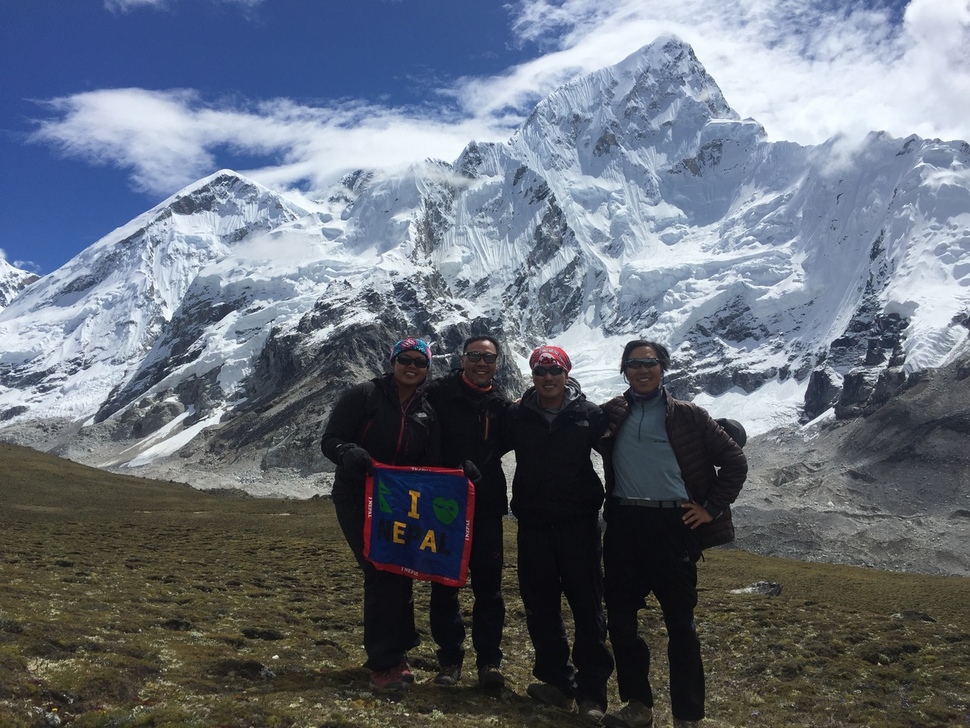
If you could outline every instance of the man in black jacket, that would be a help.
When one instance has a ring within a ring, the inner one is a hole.
[[[481,477],[475,485],[475,507],[469,568],[473,597],[472,635],[479,681],[484,688],[498,689],[505,685],[501,669],[502,652],[500,646],[505,617],[505,606],[501,588],[503,562],[503,517],[508,511],[506,479],[501,464],[501,422],[509,403],[494,387],[493,380],[500,354],[498,342],[493,336],[472,336],[464,342],[460,368],[428,386],[427,396],[441,423],[443,466],[460,467],[469,460],[480,470]],[[435,583],[431,587],[430,624],[433,638],[438,646],[439,672],[433,681],[440,685],[455,685],[460,680],[464,655],[465,626],[461,615],[457,588]]]
[[[533,674],[540,682],[529,685],[527,693],[536,700],[575,713],[577,701],[582,719],[599,724],[607,707],[607,682],[613,669],[613,659],[606,645],[606,621],[602,609],[603,587],[599,514],[605,491],[590,459],[592,449],[607,427],[601,408],[586,400],[577,381],[567,376],[572,365],[565,351],[555,346],[541,346],[532,353],[529,361],[534,383],[510,409],[505,434],[517,457],[510,508],[518,521],[518,566],[519,586],[535,656]],[[574,618],[574,644],[571,649],[561,614],[561,596],[565,595]]]

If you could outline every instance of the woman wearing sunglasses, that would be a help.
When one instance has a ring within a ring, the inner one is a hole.
[[[335,404],[321,441],[323,454],[336,465],[332,496],[339,524],[364,576],[364,645],[367,658],[365,665],[371,672],[371,687],[384,690],[404,690],[413,679],[406,652],[419,643],[414,621],[412,580],[408,577],[379,570],[364,558],[365,476],[372,471],[372,459],[391,465],[436,466],[441,461],[440,430],[436,414],[426,400],[424,389],[431,359],[431,349],[423,340],[409,337],[395,343],[390,352],[391,372],[351,388]]]
[[[653,696],[649,679],[650,649],[638,633],[638,613],[651,591],[659,602],[667,631],[671,704],[675,728],[695,727],[704,716],[705,679],[693,612],[697,602],[697,562],[703,547],[721,544],[734,539],[729,505],[737,498],[747,474],[746,458],[739,444],[699,406],[673,398],[662,384],[671,363],[667,348],[657,342],[638,340],[626,344],[619,369],[629,384],[627,391],[603,405],[609,428],[597,447],[603,456],[607,496],[605,515],[608,523],[604,540],[605,591],[610,639],[615,654],[619,695],[626,705],[617,712],[604,715],[603,724],[617,728],[645,728],[653,723]]]
[[[585,399],[578,382],[570,377],[571,362],[565,351],[556,346],[542,346],[532,352],[529,362],[534,383],[510,409],[503,433],[515,453],[516,465],[512,488],[511,509],[518,522],[517,549],[519,586],[535,656],[533,674],[540,682],[529,685],[527,692],[535,700],[573,713],[578,708],[581,719],[599,724],[607,705],[607,683],[614,664],[606,644],[606,624],[602,608],[603,582],[599,512],[604,496],[603,485],[591,462],[591,450],[606,428],[601,408]],[[561,614],[561,599],[564,594],[571,609],[575,630],[571,649]]]

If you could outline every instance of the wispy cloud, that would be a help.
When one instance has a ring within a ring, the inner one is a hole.
[[[285,187],[303,179],[320,188],[345,171],[360,168],[385,168],[440,155],[446,150],[453,159],[472,138],[492,138],[503,132],[475,117],[387,108],[353,101],[320,108],[300,105],[285,99],[268,100],[246,107],[233,103],[205,103],[194,90],[150,91],[139,89],[110,89],[73,95],[47,102],[55,117],[42,123],[31,139],[48,144],[67,156],[85,159],[92,163],[130,169],[133,183],[138,190],[166,195],[215,170],[218,152],[266,159],[266,167],[247,171],[264,183]]]
[[[150,8],[158,10],[165,10],[169,9],[176,4],[179,0],[104,0],[104,6],[108,11],[125,13],[145,8]],[[208,0],[211,2],[232,5],[237,5],[247,8],[252,8],[264,2],[264,0]]]
[[[212,171],[221,151],[265,159],[265,166],[247,171],[264,183],[285,187],[303,179],[319,187],[350,168],[394,166],[430,157],[453,160],[469,140],[504,141],[538,99],[575,76],[619,61],[662,34],[672,33],[689,42],[739,114],[761,121],[772,139],[815,144],[837,135],[860,139],[867,131],[884,130],[896,135],[970,139],[970,7],[965,0],[912,0],[901,15],[888,4],[824,0],[720,0],[520,0],[509,21],[519,41],[538,43],[542,55],[493,77],[465,78],[439,91],[441,108],[391,108],[355,101],[322,106],[301,105],[284,99],[253,101],[250,105],[204,99],[192,90],[113,89],[82,93],[49,101],[52,116],[42,122],[33,138],[73,156],[130,170],[135,187],[165,195]],[[162,5],[164,0],[108,0],[118,11],[140,5]],[[260,0],[220,0],[250,5]]]

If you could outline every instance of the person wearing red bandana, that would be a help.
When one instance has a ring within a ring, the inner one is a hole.
[[[590,453],[607,426],[601,408],[586,399],[577,381],[569,376],[573,363],[561,347],[546,345],[533,350],[529,363],[534,383],[509,410],[504,435],[515,452],[516,467],[513,479],[511,509],[518,522],[517,550],[519,587],[535,657],[533,674],[539,681],[528,686],[527,693],[535,700],[575,714],[577,709],[582,720],[599,724],[607,707],[607,683],[613,669],[613,659],[606,645],[606,622],[603,611],[603,579],[599,511],[604,499],[604,487],[593,466]],[[574,637],[571,647],[560,611],[564,594],[573,615]]]
[[[480,685],[487,689],[501,689],[506,682],[500,668],[503,655],[501,645],[506,610],[501,586],[504,557],[503,516],[508,513],[507,485],[501,462],[501,421],[510,403],[497,389],[493,381],[501,354],[498,340],[488,334],[469,337],[463,345],[459,368],[453,370],[449,376],[435,381],[428,387],[427,395],[441,422],[443,462],[446,467],[462,467],[470,460],[481,474],[475,485],[475,511],[469,567],[471,590],[474,598],[472,612],[472,643],[475,649],[477,674]],[[439,672],[434,679],[435,684],[451,686],[461,680],[466,630],[461,614],[458,589],[434,582],[431,587],[430,624],[433,639],[438,647]]]

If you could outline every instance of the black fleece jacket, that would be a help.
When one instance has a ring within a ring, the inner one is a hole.
[[[507,482],[501,464],[503,442],[500,436],[504,415],[510,403],[494,390],[484,392],[474,389],[462,380],[461,370],[454,370],[447,377],[433,381],[427,388],[427,397],[440,420],[442,444],[442,464],[446,467],[460,467],[465,460],[472,461],[482,474],[481,482],[476,485],[475,518],[502,516],[508,512]]]
[[[592,449],[607,427],[605,417],[598,406],[588,401],[575,380],[569,379],[567,383],[569,402],[550,424],[540,409],[535,388],[527,390],[520,401],[510,406],[503,434],[516,456],[516,468],[513,480],[511,510],[522,525],[539,527],[561,525],[591,517],[596,517],[604,499],[604,487],[590,459]]]

